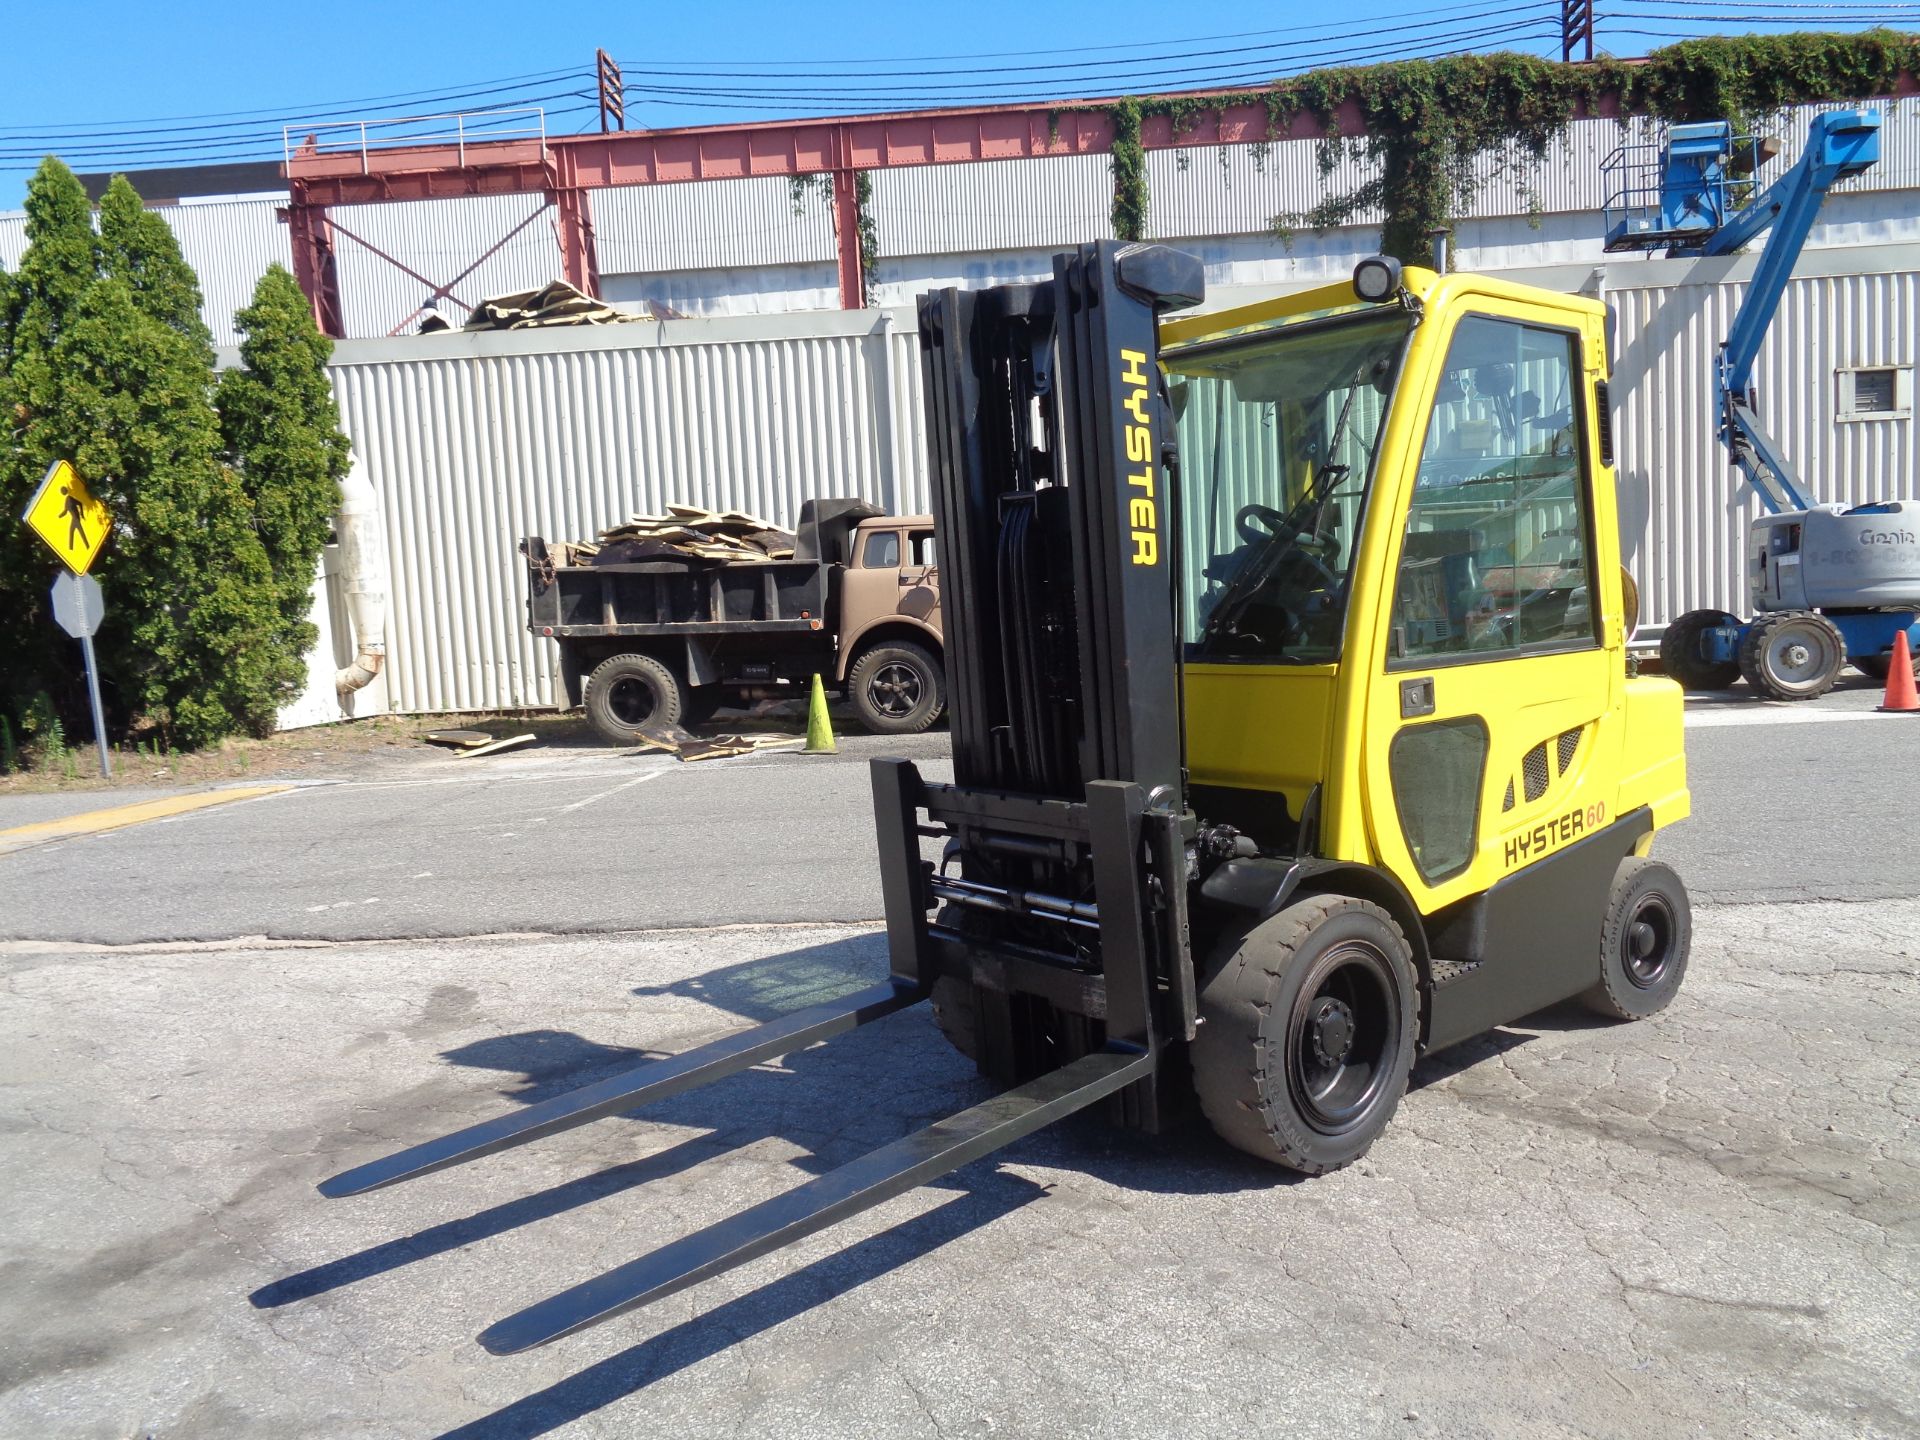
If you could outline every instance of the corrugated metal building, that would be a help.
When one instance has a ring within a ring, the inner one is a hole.
[[[352,339],[336,351],[336,387],[348,431],[383,504],[391,569],[388,674],[354,701],[358,713],[547,705],[554,697],[551,648],[525,634],[517,539],[528,532],[573,537],[675,498],[745,508],[788,522],[809,494],[859,494],[898,511],[925,508],[923,432],[911,300],[922,289],[1034,278],[1049,271],[1052,250],[1107,232],[1111,185],[1105,156],[877,172],[872,181],[880,251],[873,310],[836,312],[831,215],[820,192],[771,179],[597,191],[594,214],[605,290],[615,303],[659,302],[692,317],[602,330]],[[1616,393],[1625,538],[1654,626],[1696,605],[1740,606],[1739,549],[1752,503],[1737,491],[1714,433],[1711,360],[1753,266],[1751,258],[1690,262],[1602,255],[1600,162],[1627,133],[1611,120],[1576,123],[1543,164],[1488,159],[1456,236],[1456,263],[1566,290],[1604,291],[1617,313]],[[1756,378],[1770,426],[1827,498],[1854,502],[1916,493],[1916,434],[1911,414],[1852,420],[1839,413],[1836,375],[1851,366],[1913,367],[1920,341],[1920,99],[1884,103],[1883,160],[1829,199],[1769,338]],[[1203,257],[1214,307],[1344,276],[1377,239],[1369,224],[1281,239],[1272,222],[1364,177],[1351,156],[1323,181],[1311,141],[1254,152],[1239,147],[1151,153],[1152,232]],[[455,290],[463,301],[545,282],[555,270],[551,216],[530,196],[340,209],[342,286],[353,334],[377,338],[408,321],[430,287],[374,254],[374,246],[439,284],[459,273],[517,224],[525,226]],[[270,258],[286,260],[285,237],[267,201],[165,209],[202,278],[217,336]],[[335,654],[315,656],[314,684],[289,723],[337,716],[327,677],[352,651],[325,582],[318,616]],[[1789,156],[1797,155],[1811,107],[1777,117]],[[18,218],[0,217],[0,262],[15,264],[23,242]]]

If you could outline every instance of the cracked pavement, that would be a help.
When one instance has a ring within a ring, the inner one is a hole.
[[[1201,1128],[1153,1139],[1078,1117],[808,1240],[572,1339],[513,1358],[488,1357],[471,1337],[498,1318],[982,1099],[989,1090],[917,1008],[705,1089],[396,1188],[329,1203],[312,1186],[348,1165],[880,979],[885,947],[867,923],[755,924],[805,873],[783,857],[770,898],[730,889],[709,903],[731,928],[643,932],[610,923],[652,924],[644,855],[615,854],[606,934],[478,938],[448,933],[497,921],[473,876],[420,909],[446,938],[246,937],[265,896],[194,944],[83,945],[76,927],[0,944],[1,1436],[206,1437],[974,1436],[1900,1437],[1920,1435],[1920,977],[1920,899],[1891,891],[1889,863],[1912,869],[1896,796],[1873,796],[1842,833],[1815,819],[1804,756],[1835,749],[1834,769],[1866,776],[1913,733],[1865,723],[1691,736],[1699,817],[1660,848],[1705,896],[1688,983],[1670,1012],[1626,1027],[1563,1006],[1426,1060],[1384,1139],[1354,1168],[1304,1183],[1223,1148]],[[164,912],[156,854],[270,870],[266,805],[28,853],[88,884],[116,858],[157,896],[114,893],[117,914]],[[430,798],[485,833],[484,809],[589,818],[622,802],[564,808],[626,780],[594,763],[563,775]],[[862,766],[741,766],[708,797],[756,786],[772,799],[865,788]],[[834,839],[812,879],[817,907],[864,914],[842,882],[871,860]],[[1737,838],[1737,816],[1786,777],[1771,840]],[[1866,855],[1852,901],[1808,898],[1845,885],[1842,844]]]
[[[178,953],[10,953],[0,963],[10,1226],[1,1242],[0,1434],[75,1436],[739,1436],[978,1436],[996,1435],[1901,1436],[1920,1432],[1913,1377],[1920,1348],[1920,1084],[1912,1065],[1920,1008],[1920,902],[1703,908],[1688,987],[1664,1017],[1616,1027],[1563,1007],[1426,1061],[1386,1137],[1353,1169],[1301,1184],[1196,1134],[1154,1140],[1076,1119],[793,1247],[569,1341],[507,1360],[485,1356],[470,1337],[507,1312],[801,1181],[987,1093],[919,1009],[664,1104],[384,1192],[323,1203],[310,1187],[344,1165],[881,977],[884,946],[869,930],[840,928]]]

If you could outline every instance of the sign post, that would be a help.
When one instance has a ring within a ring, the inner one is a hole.
[[[105,545],[113,520],[105,505],[93,496],[68,460],[60,459],[51,466],[22,514],[22,520],[42,538],[68,568],[54,580],[51,596],[55,619],[69,635],[81,641],[102,778],[111,778],[111,767],[92,639],[104,614],[103,594],[98,582],[86,573]]]
[[[56,620],[67,633],[81,642],[102,777],[111,779],[111,767],[92,639],[104,614],[104,597],[99,582],[89,576],[64,573],[56,577],[51,590],[52,609]]]

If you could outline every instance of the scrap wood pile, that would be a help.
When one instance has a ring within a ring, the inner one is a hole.
[[[794,534],[761,518],[736,510],[720,512],[696,505],[670,504],[661,515],[635,514],[626,522],[602,530],[594,542],[567,542],[562,565],[603,565],[667,559],[736,562],[761,562],[794,558],[796,540]]]
[[[694,762],[747,754],[766,749],[801,745],[805,737],[771,734],[697,736],[676,724],[642,725],[636,745],[622,753],[627,755],[671,753],[684,762]]]

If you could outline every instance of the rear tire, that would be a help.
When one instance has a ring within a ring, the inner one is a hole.
[[[1420,996],[1409,945],[1394,919],[1378,905],[1338,894],[1301,899],[1260,924],[1219,961],[1200,991],[1201,1025],[1190,1049],[1195,1091],[1211,1128],[1230,1144],[1262,1159],[1312,1176],[1338,1169],[1361,1157],[1390,1119],[1404,1091],[1415,1056]]]
[[[1811,700],[1825,694],[1835,685],[1845,661],[1845,643],[1837,627],[1824,616],[1812,611],[1789,611],[1762,615],[1750,625],[1740,647],[1740,670],[1752,687],[1768,699],[1783,701]]]
[[[584,703],[589,722],[600,736],[615,745],[632,745],[642,738],[643,730],[675,725],[681,721],[685,708],[685,690],[668,666],[649,656],[629,653],[615,656],[596,666],[588,678]]]
[[[1862,655],[1851,659],[1849,663],[1860,673],[1877,682],[1884,684],[1890,672],[1891,660],[1889,655]]]
[[[1722,611],[1698,610],[1687,613],[1668,625],[1661,638],[1659,652],[1664,672],[1688,690],[1726,690],[1742,676],[1738,660],[1714,661],[1704,658],[1700,650],[1704,632],[1725,625],[1738,625],[1737,617]]]
[[[928,729],[944,710],[944,675],[940,661],[923,647],[908,641],[880,643],[860,654],[848,672],[848,694],[859,720],[870,731],[883,734],[916,734]]]
[[[1600,982],[1580,997],[1588,1009],[1610,1018],[1629,1021],[1647,1018],[1668,1007],[1684,978],[1690,953],[1691,915],[1689,898],[1680,877],[1664,863],[1642,857],[1629,857],[1620,863],[1611,889],[1600,944]]]

